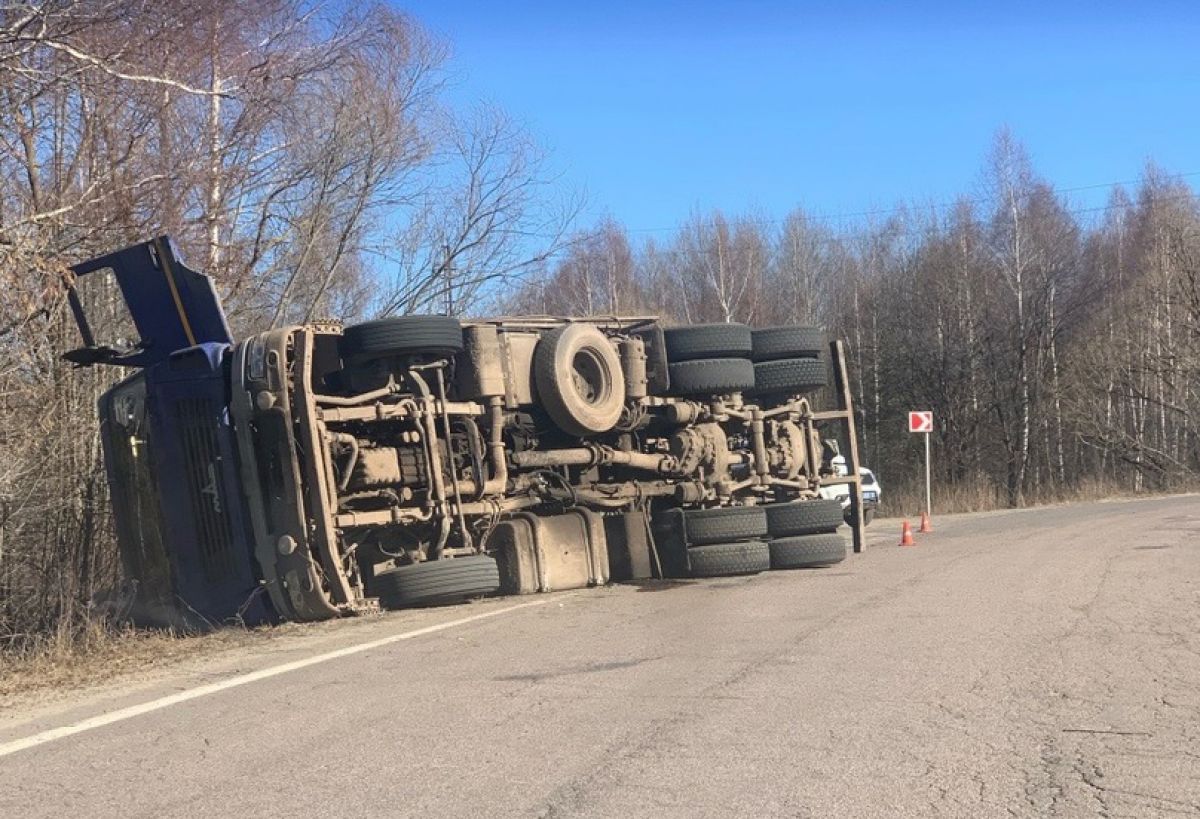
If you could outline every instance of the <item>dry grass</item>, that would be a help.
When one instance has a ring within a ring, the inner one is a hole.
[[[228,629],[200,635],[181,634],[168,631],[122,627],[114,628],[101,623],[93,623],[70,636],[54,637],[28,642],[19,650],[0,651],[0,709],[16,699],[50,691],[63,692],[119,678],[143,675],[185,660],[225,650],[272,633],[272,629]]]
[[[947,488],[934,487],[932,509],[936,514],[983,511],[1002,508],[1006,505],[1001,492],[992,486],[980,485],[963,485]],[[905,487],[895,491],[890,487],[885,487],[880,513],[884,517],[916,516],[925,506],[924,490]]]
[[[1150,490],[1136,491],[1116,483],[1102,480],[1086,480],[1066,490],[1026,497],[1022,507],[1030,507],[1064,503],[1076,503],[1121,498],[1152,497],[1200,490],[1200,485],[1193,483],[1182,483]],[[933,488],[932,507],[934,514],[945,514],[988,511],[1010,508],[1006,494],[997,486],[980,483]],[[880,517],[917,517],[924,508],[925,503],[923,487],[902,487],[897,491],[887,486],[880,510]]]
[[[256,653],[275,650],[278,641],[334,634],[346,635],[376,619],[377,615],[365,614],[358,617],[313,623],[286,623],[251,628],[231,626],[204,633],[183,633],[160,629],[139,628],[127,625],[115,626],[97,621],[60,638],[47,637],[36,641],[25,641],[20,649],[0,649],[0,710],[19,702],[24,704],[48,701],[82,689],[108,684],[140,683],[162,675],[179,666],[244,652]]]

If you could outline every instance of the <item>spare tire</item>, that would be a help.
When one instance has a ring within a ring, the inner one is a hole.
[[[846,556],[846,543],[841,535],[834,533],[824,533],[799,536],[772,540],[769,545],[770,559],[770,568],[777,569],[810,568],[828,566],[843,561]]]
[[[803,358],[793,358],[757,363],[753,365],[755,383],[753,391],[755,395],[795,395],[814,391],[825,386],[828,380],[826,364],[819,359]]]
[[[832,532],[843,522],[843,509],[840,499],[815,498],[810,500],[768,504],[763,507],[766,515],[769,532],[773,538],[817,533]]]
[[[580,323],[566,325],[541,336],[534,353],[533,368],[534,381],[541,404],[555,424],[570,435],[587,436],[610,431],[620,419],[626,396],[624,375],[618,354],[603,332],[593,325]]]
[[[749,391],[755,387],[755,376],[754,365],[746,358],[714,358],[672,363],[668,365],[669,381],[669,394],[681,396],[707,396]]]
[[[372,581],[372,588],[383,608],[398,608],[459,602],[467,599],[493,594],[501,588],[496,560],[486,555],[470,555],[464,557],[452,558],[416,563],[385,570],[375,575]]]
[[[389,357],[421,354],[442,357],[453,356],[463,351],[463,336],[460,322],[453,317],[430,315],[383,318],[346,327],[339,341],[339,351],[343,360],[357,362]]]
[[[752,357],[755,362],[792,358],[818,358],[827,347],[826,337],[820,328],[809,326],[792,325],[755,329],[752,334]]]
[[[685,326],[665,329],[663,333],[667,357],[669,362],[680,362],[700,359],[749,357],[752,350],[752,339],[750,327],[734,323],[720,323]]]
[[[762,506],[731,506],[706,509],[681,510],[683,534],[687,546],[693,546],[766,537],[768,533],[767,518]]]
[[[767,570],[771,565],[769,548],[766,542],[759,540],[751,540],[746,542],[709,544],[691,548],[687,551],[691,576],[696,577],[712,577],[754,574]]]

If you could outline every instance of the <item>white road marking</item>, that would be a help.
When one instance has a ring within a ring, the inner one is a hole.
[[[497,609],[339,649],[310,657],[247,673],[83,720],[76,723],[48,730],[0,745],[0,758],[15,753],[47,743],[220,692],[322,663],[360,653],[398,642],[453,628],[519,610],[546,604],[552,600],[562,601],[561,595]]]

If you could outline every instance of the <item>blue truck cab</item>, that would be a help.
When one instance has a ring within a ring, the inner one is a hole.
[[[274,616],[251,558],[252,538],[230,410],[233,340],[211,280],[187,267],[169,239],[163,237],[100,257],[74,267],[68,298],[84,343],[64,357],[81,366],[101,364],[132,369],[132,373],[102,395],[98,407],[106,470],[111,492],[116,533],[125,575],[137,581],[133,615],[138,622],[189,629],[237,619],[252,625]],[[75,285],[81,278],[103,273],[112,277],[119,288],[138,336],[121,348],[98,344]]]
[[[320,620],[371,608],[352,544],[341,542],[335,524],[327,435],[316,416],[314,382],[339,369],[340,325],[318,323],[263,332],[235,342],[211,279],[187,266],[168,237],[160,237],[71,267],[68,297],[84,345],[63,355],[78,366],[110,365],[134,370],[100,398],[98,410],[116,533],[124,572],[137,585],[131,614],[137,623],[180,628],[204,628],[231,622],[251,625],[280,619]],[[98,344],[79,290],[86,277],[104,274],[116,284],[135,337],[118,344]]]

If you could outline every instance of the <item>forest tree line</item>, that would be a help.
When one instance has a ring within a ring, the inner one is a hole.
[[[118,576],[95,414],[96,399],[120,375],[105,368],[74,370],[59,357],[78,343],[65,301],[65,266],[153,236],[172,234],[190,264],[214,277],[237,334],[321,316],[353,318],[412,312],[511,310],[572,314],[652,312],[674,322],[741,321],[757,325],[815,323],[848,342],[864,455],[898,503],[915,483],[917,448],[901,427],[907,409],[932,409],[937,417],[935,482],[946,508],[1027,503],[1094,491],[1164,489],[1191,484],[1199,470],[1197,377],[1200,366],[1200,214],[1196,195],[1182,180],[1151,167],[1132,189],[1115,188],[1104,207],[1081,210],[1036,173],[1022,147],[1008,134],[999,135],[978,188],[949,206],[903,208],[848,226],[799,209],[780,221],[749,215],[699,214],[666,236],[607,221],[579,230],[580,199],[564,193],[538,143],[495,106],[455,107],[447,103],[447,47],[389,4],[360,0],[329,4],[311,1],[0,0],[0,407],[0,651],[76,642],[93,618],[88,602]],[[115,322],[111,292],[92,304]]]
[[[989,508],[1124,491],[1162,490],[1195,485],[1200,465],[1200,203],[1186,182],[1150,165],[1133,186],[1113,185],[1104,205],[1080,208],[1038,175],[1025,148],[1006,130],[999,131],[972,193],[942,205],[901,207],[849,228],[799,209],[780,220],[701,213],[664,237],[641,237],[610,221],[576,237],[560,260],[526,283],[509,305],[514,310],[567,314],[650,312],[676,322],[743,322],[756,326],[797,323],[818,325],[847,342],[863,459],[881,476],[888,510],[912,515],[921,475],[922,442],[905,428],[908,410],[933,410],[935,507],[945,509]]]

